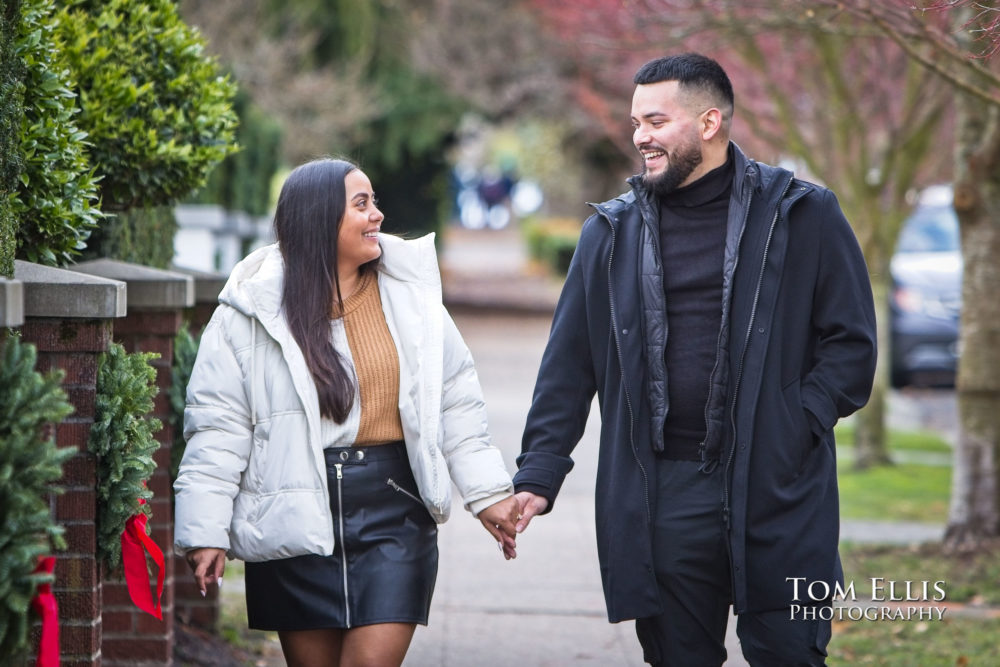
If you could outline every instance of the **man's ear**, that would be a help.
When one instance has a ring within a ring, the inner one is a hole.
[[[722,127],[722,114],[719,109],[714,107],[706,110],[702,115],[699,122],[703,141],[709,141],[714,138],[718,134]]]

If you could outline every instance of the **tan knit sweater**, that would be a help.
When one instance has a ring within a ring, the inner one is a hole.
[[[399,398],[399,361],[396,348],[383,313],[377,280],[372,272],[366,272],[357,291],[345,300],[343,320],[359,386],[360,406],[360,423],[355,446],[377,445],[402,440],[403,434],[398,406]]]

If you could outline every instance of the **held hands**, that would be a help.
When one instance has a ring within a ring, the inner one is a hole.
[[[548,501],[545,497],[526,491],[522,491],[481,511],[478,516],[486,529],[497,540],[506,559],[516,558],[516,534],[521,533],[525,530],[533,517],[545,511],[548,506]]]
[[[221,589],[223,573],[225,566],[225,550],[217,548],[198,548],[188,552],[185,557],[192,570],[197,585],[203,598],[206,594],[207,584],[215,582]]]
[[[533,517],[543,512],[547,509],[549,503],[547,498],[528,491],[522,491],[515,494],[514,498],[518,503],[519,507],[518,520],[515,527],[516,533],[522,533],[527,527]]]
[[[515,525],[520,518],[519,505],[514,495],[487,507],[478,513],[478,517],[485,528],[497,540],[506,560],[516,558]]]

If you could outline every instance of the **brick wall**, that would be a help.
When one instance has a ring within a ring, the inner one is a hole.
[[[51,501],[56,522],[64,526],[68,549],[56,554],[55,581],[53,589],[59,606],[62,667],[96,666],[101,664],[102,604],[101,566],[96,560],[96,472],[95,457],[87,451],[87,443],[94,418],[98,355],[106,350],[111,340],[113,321],[45,318],[28,318],[21,330],[23,340],[35,344],[38,350],[37,370],[44,372],[54,368],[66,369],[63,385],[76,411],[55,427],[56,441],[60,447],[73,447],[78,451],[64,466],[64,476],[59,485],[65,488],[65,494],[53,496]]]

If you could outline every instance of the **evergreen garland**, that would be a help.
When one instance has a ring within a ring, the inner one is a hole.
[[[174,356],[172,370],[172,384],[168,393],[170,406],[169,421],[173,428],[173,437],[171,455],[170,477],[172,481],[176,479],[179,467],[186,445],[183,433],[183,419],[186,402],[186,388],[191,376],[199,345],[199,340],[194,337],[185,323],[178,332],[174,339]]]
[[[63,371],[51,372],[44,376],[35,371],[36,351],[34,346],[21,343],[20,339],[1,334],[2,362],[0,369],[0,664],[6,664],[25,649],[30,626],[29,609],[38,585],[52,579],[50,575],[33,574],[40,556],[50,553],[53,548],[65,548],[61,527],[53,524],[47,496],[58,489],[50,485],[62,477],[62,463],[74,454],[73,448],[57,449],[53,439],[42,437],[43,425],[59,422],[73,410],[60,386]]]
[[[153,435],[162,425],[159,420],[148,415],[154,407],[153,398],[158,390],[155,384],[156,370],[147,361],[158,356],[154,353],[127,353],[120,344],[113,343],[99,360],[95,417],[88,444],[89,450],[97,456],[97,557],[106,564],[108,573],[119,571],[122,563],[120,537],[129,518],[141,512],[150,515],[148,502],[154,494],[144,485],[155,469],[153,454],[160,445]],[[139,499],[147,500],[147,504],[140,504]]]

